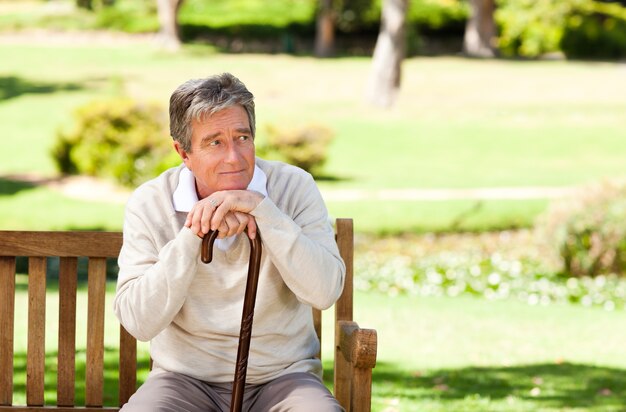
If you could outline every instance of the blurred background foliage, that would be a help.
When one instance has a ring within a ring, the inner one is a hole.
[[[79,174],[104,178],[112,178],[121,185],[135,187],[181,162],[178,154],[172,150],[169,135],[169,121],[167,110],[158,102],[143,103],[128,97],[117,97],[88,103],[76,109],[74,116],[75,122],[71,130],[61,130],[57,133],[56,142],[51,154],[61,174]]]
[[[503,56],[533,58],[555,53],[563,53],[567,58],[584,59],[620,59],[626,57],[626,3],[622,0],[496,0],[495,18],[499,34],[497,46]],[[182,39],[187,42],[210,41],[229,51],[254,51],[254,47],[261,51],[301,53],[310,53],[314,36],[318,0],[274,0],[270,2],[259,0],[184,0],[178,17]],[[134,33],[156,32],[159,28],[156,4],[154,0],[77,0],[73,3],[66,0],[50,0],[48,9],[34,13],[16,8],[0,17],[0,30],[11,30],[32,27],[44,27],[56,29],[111,29]],[[407,30],[409,34],[408,55],[458,53],[470,9],[468,0],[410,0],[409,5]],[[335,20],[337,48],[340,54],[369,55],[373,48],[380,22],[381,0],[336,0],[333,4]],[[25,3],[30,0],[18,0]]]
[[[319,124],[314,124],[290,127],[267,124],[255,143],[257,156],[264,158],[280,160],[304,169],[318,179],[323,177],[323,168],[328,158],[330,146],[335,136],[334,132],[326,126]]]
[[[541,66],[543,73],[526,77],[513,66],[475,66],[465,61],[460,70],[443,61],[430,67],[420,67],[419,59],[412,63],[411,72],[425,75],[414,79],[410,93],[423,95],[423,101],[405,100],[405,112],[396,118],[378,118],[353,106],[354,83],[338,100],[326,98],[332,91],[323,85],[363,72],[363,61],[344,59],[342,68],[318,61],[309,75],[316,77],[321,94],[307,100],[310,116],[284,106],[274,110],[259,130],[257,144],[260,155],[295,163],[317,176],[322,187],[338,193],[346,189],[368,190],[384,188],[429,187],[473,188],[478,186],[527,185],[566,186],[613,174],[624,142],[615,131],[619,125],[620,101],[601,95],[607,84],[597,87],[579,84],[587,68]],[[178,16],[182,34],[188,46],[179,56],[151,55],[148,49],[111,59],[113,76],[105,82],[104,93],[94,80],[34,84],[10,71],[0,81],[0,95],[7,100],[23,94],[64,92],[89,95],[74,112],[73,125],[65,125],[48,151],[59,172],[113,178],[121,185],[133,187],[179,161],[167,140],[167,117],[164,108],[149,102],[154,90],[164,91],[169,74],[188,64],[205,66],[200,57],[215,59],[220,51],[237,52],[253,51],[311,53],[318,2],[314,0],[213,0],[185,0]],[[602,0],[496,0],[499,53],[509,57],[542,57],[556,53],[575,58],[621,59],[626,46],[626,2]],[[330,196],[329,205],[336,215],[358,213],[361,231],[378,235],[402,233],[506,230],[531,227],[548,202],[544,199],[517,202],[447,201],[444,206],[398,201],[391,204],[375,200],[355,209],[350,201],[336,201]],[[595,205],[584,201],[571,202],[541,223],[555,234],[554,246],[563,263],[555,272],[578,276],[621,275],[624,270],[623,192],[603,190]],[[34,29],[77,30],[105,29],[133,33],[155,33],[159,28],[155,0],[21,0],[1,3],[0,32]],[[458,53],[470,7],[466,0],[410,0],[408,18],[409,54]],[[381,0],[334,0],[338,55],[370,55],[379,28]],[[69,78],[88,77],[106,62],[109,51],[55,56],[68,66]],[[149,85],[139,84],[132,78],[162,65],[164,72]],[[563,160],[593,153],[588,170],[562,165]],[[468,86],[487,77],[506,92],[489,95],[482,86]],[[13,54],[38,66],[37,51],[25,49]],[[533,158],[538,168],[528,168],[521,159],[511,159],[513,152]],[[394,134],[394,147],[379,144],[379,135]],[[364,172],[362,164],[379,164],[385,173]],[[271,61],[264,69],[257,59],[249,72],[273,70]],[[543,88],[545,102],[538,103],[530,90]],[[400,216],[407,212],[431,218],[404,221]],[[287,62],[282,73],[302,71]],[[287,115],[299,120],[290,125],[280,124]],[[549,140],[529,144],[529,140],[550,134]],[[559,78],[569,75],[580,91]],[[430,89],[428,76],[442,75]],[[316,114],[320,112],[329,124],[316,123]],[[589,138],[605,139],[592,149]],[[477,164],[468,159],[478,156],[486,160]],[[76,100],[62,98],[63,105],[71,105]],[[459,113],[458,120],[450,118],[450,112]],[[419,134],[406,131],[418,126]],[[466,78],[455,77],[461,70]]]
[[[581,188],[575,196],[556,201],[538,218],[534,228],[516,231],[487,232],[471,237],[455,234],[431,235],[412,243],[412,235],[406,234],[398,238],[388,237],[378,243],[363,239],[355,263],[359,276],[355,283],[359,289],[381,292],[390,295],[406,294],[414,296],[454,297],[463,295],[478,296],[491,300],[516,299],[532,305],[546,305],[569,302],[586,306],[598,306],[608,310],[624,309],[626,305],[626,181],[605,181]],[[407,249],[406,244],[413,244],[419,246]]]
[[[562,259],[562,271],[568,275],[580,277],[596,277],[603,274],[611,273],[620,276],[626,275],[626,181],[605,181],[585,188],[578,195],[572,198],[555,202],[536,224],[546,240],[548,238]]]
[[[511,56],[536,57],[549,53],[561,51],[569,58],[618,59],[626,57],[626,9],[623,2],[599,0],[498,0],[499,7],[496,12],[496,18],[500,28],[499,45],[504,55]]]

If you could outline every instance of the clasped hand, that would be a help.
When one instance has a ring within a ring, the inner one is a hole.
[[[218,230],[218,238],[222,238],[240,234],[247,228],[248,237],[253,240],[256,236],[257,227],[254,217],[249,214],[263,199],[263,195],[255,191],[243,190],[228,190],[211,193],[211,195],[197,202],[188,214],[184,225],[189,228],[200,237],[204,237],[210,230]]]

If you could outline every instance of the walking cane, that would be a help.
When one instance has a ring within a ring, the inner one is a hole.
[[[246,376],[254,310],[259,273],[262,248],[260,236],[258,230],[255,239],[249,239],[251,248],[249,262],[247,281],[245,293],[242,317],[239,340],[230,412],[240,412],[242,406]],[[201,260],[205,263],[210,263],[212,259],[213,244],[217,237],[218,231],[210,231],[203,239],[201,250]]]

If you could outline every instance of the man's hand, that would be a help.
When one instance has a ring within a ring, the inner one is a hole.
[[[256,223],[253,217],[249,213],[265,198],[260,193],[246,190],[229,190],[216,192],[196,203],[188,215],[185,224],[189,228],[200,237],[204,237],[210,230],[215,230],[219,231],[218,238],[222,238],[239,234],[247,228],[248,236],[253,240],[256,236]]]

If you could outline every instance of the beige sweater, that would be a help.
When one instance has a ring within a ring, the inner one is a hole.
[[[183,226],[187,213],[174,211],[172,196],[177,186],[181,165],[140,186],[131,197],[126,208],[123,245],[119,258],[120,269],[114,306],[117,317],[127,330],[139,340],[151,341],[151,355],[157,367],[216,383],[232,382],[234,373],[249,254],[249,243],[246,234],[239,235],[230,249],[223,251],[215,247],[211,264],[204,264],[199,260],[201,239]],[[315,357],[320,347],[313,328],[311,307],[326,309],[334,303],[342,291],[346,268],[339,255],[323,200],[311,176],[300,169],[282,163],[265,161],[257,158],[257,164],[266,175],[268,196],[252,211],[261,234],[263,249],[247,375],[247,383],[260,384],[290,372],[310,372],[321,376],[321,363]]]

